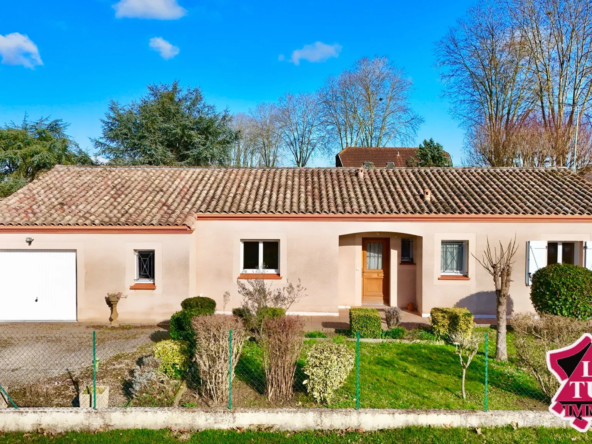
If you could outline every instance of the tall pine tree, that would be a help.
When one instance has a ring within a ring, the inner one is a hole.
[[[407,162],[407,166],[414,167],[452,167],[452,162],[450,157],[443,149],[442,145],[435,142],[431,137],[430,140],[425,140],[420,144],[416,154],[416,157],[411,159]]]

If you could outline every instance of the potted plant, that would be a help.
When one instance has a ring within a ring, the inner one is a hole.
[[[109,319],[110,325],[115,327],[119,326],[118,319],[119,315],[117,311],[117,306],[121,299],[126,297],[120,292],[115,293],[108,293],[106,299],[107,303],[111,310],[111,314]]]
[[[107,408],[109,399],[109,386],[96,386],[96,408]],[[93,387],[86,387],[79,396],[79,406],[82,408],[93,408]]]

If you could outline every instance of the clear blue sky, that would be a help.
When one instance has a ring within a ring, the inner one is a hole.
[[[62,119],[71,124],[69,132],[82,147],[92,152],[91,138],[100,136],[102,119],[110,99],[125,103],[144,94],[148,83],[180,80],[182,84],[201,87],[208,101],[232,112],[246,111],[262,101],[272,101],[286,92],[314,91],[331,75],[336,75],[364,56],[385,55],[405,70],[414,83],[412,106],[425,119],[415,143],[432,136],[452,154],[456,165],[461,163],[464,132],[450,115],[448,102],[441,98],[441,85],[434,57],[434,45],[475,0],[378,1],[326,0],[272,1],[194,0],[4,0],[0,7],[0,123],[22,120],[25,111],[33,119],[44,115]],[[303,51],[300,58],[293,58],[293,52],[316,42],[325,44]],[[315,160],[316,165],[332,165],[331,159]]]

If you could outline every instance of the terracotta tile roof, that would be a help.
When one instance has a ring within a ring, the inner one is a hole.
[[[348,167],[357,168],[363,166],[363,162],[372,162],[375,167],[387,167],[387,162],[393,162],[395,167],[407,167],[407,161],[415,157],[417,148],[377,147],[347,147],[336,155],[336,166],[341,167]],[[448,156],[450,159],[450,154],[446,153]]]
[[[87,226],[166,226],[193,225],[196,214],[350,214],[411,215],[423,214],[510,215],[592,215],[592,183],[565,169],[475,168],[417,168],[365,169],[361,179],[356,169],[342,168],[306,168],[246,169],[150,167],[109,167],[57,166],[27,186],[0,202],[0,225]],[[426,202],[422,196],[425,189],[431,190],[431,202]]]

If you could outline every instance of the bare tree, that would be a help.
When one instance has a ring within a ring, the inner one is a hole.
[[[278,109],[276,105],[268,103],[260,103],[254,110],[250,110],[248,114],[242,113],[236,114],[233,119],[232,126],[239,136],[231,152],[232,161],[231,165],[242,167],[252,167],[256,166],[273,167],[277,166],[280,162],[282,141],[279,126],[278,113]]]
[[[441,77],[445,84],[445,93],[452,101],[454,114],[467,129],[467,149],[470,164],[500,167],[515,166],[518,158],[516,145],[518,133],[535,106],[531,88],[532,82],[528,74],[530,62],[526,44],[509,19],[504,8],[491,1],[485,1],[468,11],[466,17],[460,20],[439,43],[437,49],[438,64],[443,70]]]
[[[266,167],[276,167],[280,163],[282,138],[279,126],[279,109],[275,104],[267,103],[262,103],[249,113],[254,123],[254,143],[256,151],[258,155],[258,165]]]
[[[486,249],[481,259],[474,257],[479,263],[493,278],[496,296],[497,308],[497,327],[496,350],[496,360],[505,361],[508,359],[507,352],[506,333],[507,329],[507,303],[510,287],[514,261],[514,257],[518,249],[515,237],[505,248],[500,240],[499,247],[499,253],[496,247],[492,251],[488,238]]]
[[[349,75],[343,73],[337,78],[332,77],[327,80],[327,84],[319,91],[319,100],[321,104],[325,129],[331,143],[338,146],[342,149],[349,146],[360,146],[361,132],[355,112],[358,107],[354,105],[358,100],[357,91]]]
[[[578,167],[587,167],[573,158],[576,128],[590,110],[592,103],[592,2],[584,0],[507,0],[508,12],[519,34],[527,46],[530,63],[529,67],[535,82],[534,90],[536,97],[540,118],[548,135],[548,139],[552,147],[553,154],[549,161],[553,166],[573,166],[576,162]]]
[[[348,146],[385,146],[390,142],[398,141],[402,143],[410,142],[415,137],[417,130],[423,121],[411,108],[409,101],[409,95],[412,89],[412,83],[406,76],[405,72],[391,64],[386,57],[376,57],[372,59],[364,58],[357,61],[353,69],[344,71],[336,78],[330,78],[318,94],[327,131],[334,143],[339,144],[342,149]]]
[[[319,104],[315,95],[302,93],[297,95],[287,94],[279,99],[278,110],[278,124],[284,148],[291,156],[296,166],[301,167],[306,166],[312,156],[324,150],[326,146],[326,139]]]
[[[237,138],[231,150],[231,165],[241,167],[251,167],[258,165],[258,154],[256,145],[255,126],[256,122],[250,115],[242,113],[237,113],[233,118],[231,126],[237,133]]]

